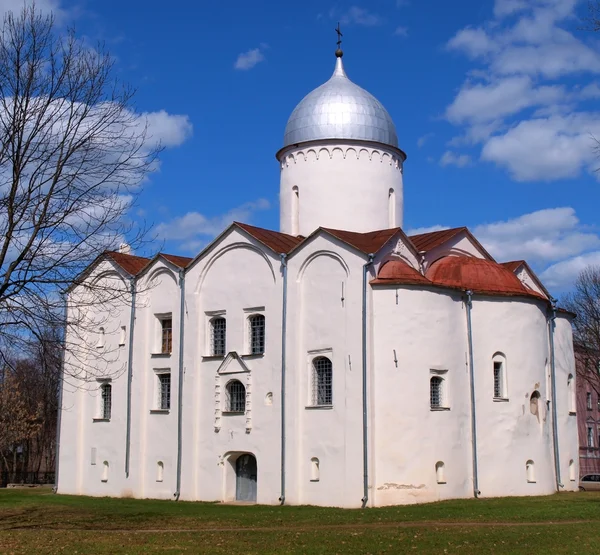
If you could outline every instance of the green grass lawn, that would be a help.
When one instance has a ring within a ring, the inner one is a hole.
[[[339,553],[528,553],[600,554],[600,493],[575,493],[541,497],[446,501],[432,504],[363,510],[347,510],[311,507],[246,506],[147,500],[97,498],[55,495],[48,490],[0,490],[0,553],[151,553],[155,552],[188,553],[304,553],[308,554]]]

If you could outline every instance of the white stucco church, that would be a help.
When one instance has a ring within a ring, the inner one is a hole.
[[[235,222],[193,259],[161,254],[150,260],[124,252],[107,252],[90,267],[83,283],[71,288],[68,314],[85,314],[98,328],[82,335],[69,330],[73,343],[81,335],[92,352],[85,363],[67,351],[64,372],[78,378],[66,380],[62,389],[58,481],[58,493],[213,501],[240,501],[348,507],[379,506],[482,496],[538,495],[577,489],[578,455],[571,314],[557,309],[550,295],[525,261],[496,261],[465,227],[407,237],[403,230],[403,170],[406,159],[390,115],[374,97],[347,78],[339,49],[333,76],[301,101],[290,116],[277,158],[281,171],[279,232]],[[123,292],[123,301],[117,307],[81,307],[86,284],[95,282]]]

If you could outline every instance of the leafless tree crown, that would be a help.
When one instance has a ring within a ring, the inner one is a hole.
[[[0,34],[0,356],[5,356],[7,346],[41,335],[41,330],[61,326],[64,315],[62,295],[90,263],[106,250],[115,249],[123,240],[137,248],[146,234],[127,218],[146,174],[153,169],[160,147],[149,135],[146,123],[132,108],[133,90],[112,79],[113,60],[103,47],[90,48],[71,31],[58,34],[52,16],[42,14],[33,6],[26,6],[19,14],[7,13]],[[87,304],[101,303],[105,306],[123,294],[123,288],[113,290],[100,279],[96,288],[88,286]],[[85,327],[86,321],[69,322],[73,329]]]

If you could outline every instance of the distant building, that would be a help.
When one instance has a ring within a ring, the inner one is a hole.
[[[576,390],[576,408],[578,425],[579,445],[579,470],[581,476],[591,473],[600,473],[600,356],[596,353],[575,344],[575,355],[577,371]]]
[[[395,125],[387,111],[372,95],[349,80],[339,50],[332,78],[307,95],[292,113],[277,157],[280,168],[280,232],[235,222],[193,259],[161,255],[150,260],[123,253],[107,253],[89,269],[88,278],[123,292],[124,304],[107,316],[100,307],[84,307],[98,331],[81,338],[97,353],[88,361],[99,373],[80,371],[81,362],[67,352],[66,369],[80,376],[63,387],[58,492],[211,501],[244,501],[350,507],[391,505],[480,496],[538,495],[577,490],[578,462],[577,422],[572,406],[575,369],[570,314],[556,309],[543,285],[525,261],[498,263],[465,227],[407,236],[402,229],[404,152],[399,148]],[[79,286],[71,292],[69,311],[77,311],[86,288]],[[107,367],[105,352],[115,353]],[[423,202],[444,202],[424,195]]]

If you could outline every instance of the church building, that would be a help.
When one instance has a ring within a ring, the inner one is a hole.
[[[152,259],[135,256],[126,248],[100,256],[69,293],[68,320],[92,322],[84,331],[69,327],[67,341],[89,347],[85,360],[67,350],[61,400],[58,493],[219,502],[365,507],[427,502],[453,498],[539,495],[578,490],[578,452],[574,359],[570,312],[561,311],[526,261],[496,261],[466,227],[408,236],[403,231],[403,170],[406,160],[390,115],[377,99],[348,78],[339,48],[332,77],[301,100],[290,116],[277,157],[280,168],[280,230],[275,232],[235,221],[193,259],[160,253]],[[87,284],[122,293],[110,306],[86,305]]]

